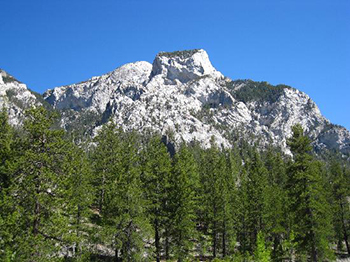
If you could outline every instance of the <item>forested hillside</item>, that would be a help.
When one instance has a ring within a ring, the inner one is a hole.
[[[74,135],[55,128],[55,114],[40,107],[27,110],[23,127],[11,127],[8,123],[7,111],[3,111],[0,116],[0,261],[220,261],[330,261],[350,255],[348,235],[350,231],[349,219],[350,171],[346,161],[335,153],[331,154],[324,160],[318,160],[312,153],[311,140],[306,136],[300,124],[292,127],[292,136],[286,141],[293,156],[285,155],[275,148],[259,149],[240,139],[230,148],[220,148],[213,138],[210,142],[212,146],[205,150],[196,142],[173,147],[171,133],[167,137],[152,133],[125,132],[118,126],[110,122],[104,125],[94,139],[77,145]]]

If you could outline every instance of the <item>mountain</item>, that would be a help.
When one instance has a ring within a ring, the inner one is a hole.
[[[155,130],[163,134],[172,133],[176,142],[197,140],[204,146],[209,146],[212,135],[218,144],[230,146],[235,137],[242,136],[258,140],[263,144],[271,143],[280,147],[286,151],[286,138],[291,135],[291,126],[297,123],[301,124],[311,138],[315,141],[314,146],[318,149],[326,148],[339,150],[344,153],[350,153],[350,133],[343,127],[331,124],[322,114],[314,102],[304,93],[293,88],[283,85],[272,86],[266,82],[256,82],[249,80],[238,80],[234,81],[224,76],[213,67],[206,52],[200,49],[194,50],[171,52],[162,52],[157,55],[152,64],[145,62],[139,62],[127,64],[107,74],[76,84],[59,87],[47,91],[44,95],[45,100],[55,108],[63,111],[62,126],[69,129],[82,124],[85,129],[92,132],[109,119],[113,119],[125,129],[135,129],[140,131]],[[92,121],[87,126],[86,119]]]
[[[24,117],[24,110],[32,106],[36,106],[46,104],[41,95],[32,91],[28,89],[26,85],[22,83],[15,78],[4,70],[0,69],[0,109],[4,108],[8,111],[9,119],[10,124],[15,125],[19,125],[23,123]]]
[[[126,130],[134,129],[141,132],[155,131],[171,136],[176,143],[197,140],[205,147],[209,147],[212,136],[218,144],[229,148],[239,137],[258,142],[263,146],[271,144],[281,147],[287,153],[286,139],[291,136],[291,126],[299,122],[312,139],[316,150],[329,149],[338,150],[346,154],[350,154],[350,132],[344,128],[333,124],[323,116],[315,103],[304,93],[294,88],[284,85],[273,86],[266,82],[255,82],[251,80],[233,80],[223,75],[213,67],[206,52],[201,49],[174,52],[160,52],[155,58],[152,64],[144,61],[126,64],[109,73],[75,84],[58,87],[46,91],[43,97],[53,108],[61,112],[61,126],[69,131],[74,131],[83,136],[93,136],[100,127],[109,120],[113,120]]]

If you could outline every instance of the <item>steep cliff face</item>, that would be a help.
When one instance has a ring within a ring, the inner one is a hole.
[[[265,82],[256,82],[249,80],[232,80],[224,76],[213,67],[206,52],[201,49],[173,52],[162,52],[157,55],[152,64],[145,62],[139,62],[127,64],[107,74],[76,84],[59,87],[47,91],[44,95],[45,100],[62,113],[61,125],[68,130],[78,130],[86,135],[93,135],[103,123],[113,120],[126,130],[134,129],[142,132],[151,130],[166,134],[171,133],[176,142],[189,142],[196,140],[206,147],[210,146],[210,141],[213,136],[217,144],[229,147],[237,136],[247,138],[251,141],[259,141],[262,145],[273,144],[279,146],[287,153],[286,139],[291,135],[291,126],[299,122],[314,141],[315,148],[337,149],[345,153],[350,153],[350,133],[344,128],[332,124],[323,116],[314,102],[304,93],[288,86],[283,85],[273,86]]]
[[[1,111],[4,107],[8,111],[10,124],[14,125],[18,125],[22,124],[24,117],[24,110],[32,106],[41,104],[41,103],[35,93],[28,90],[26,85],[20,82],[12,76],[3,70],[0,69],[0,107]]]

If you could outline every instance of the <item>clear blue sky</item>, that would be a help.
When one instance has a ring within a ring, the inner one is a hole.
[[[350,128],[350,0],[243,0],[239,1],[201,0],[138,0],[49,0],[2,0],[0,6],[0,66],[34,90],[41,93],[48,88],[78,82],[110,71],[126,63],[143,60],[152,62],[155,55],[160,51],[172,51],[186,49],[202,48],[207,51],[214,66],[225,75],[233,79],[251,79],[259,81],[267,81],[273,84],[284,83],[292,86],[310,95],[320,108],[322,113],[333,122]]]

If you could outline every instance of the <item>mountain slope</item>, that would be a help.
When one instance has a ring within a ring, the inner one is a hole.
[[[287,153],[286,138],[291,135],[291,126],[297,123],[301,124],[311,138],[315,141],[314,145],[317,150],[325,148],[339,150],[344,153],[350,153],[350,134],[345,128],[331,124],[327,119],[323,117],[315,103],[304,93],[284,85],[273,86],[265,82],[256,82],[249,80],[238,80],[234,81],[224,76],[213,67],[205,50],[194,50],[171,52],[162,52],[157,55],[152,64],[145,62],[139,62],[127,64],[107,74],[76,84],[59,87],[47,91],[44,95],[45,100],[62,113],[61,126],[68,130],[78,130],[81,134],[92,135],[98,130],[101,125],[111,119],[127,130],[134,129],[143,132],[150,130],[157,131],[163,134],[172,134],[176,142],[197,140],[205,147],[209,146],[212,136],[219,145],[229,147],[237,137],[244,137],[252,141],[259,141],[262,145],[273,144],[281,147]]]
[[[46,104],[42,97],[38,94],[28,89],[26,85],[20,82],[12,76],[5,71],[0,69],[0,109],[4,108],[8,111],[10,124],[14,125],[18,125],[22,124],[24,117],[24,110],[32,106]]]

